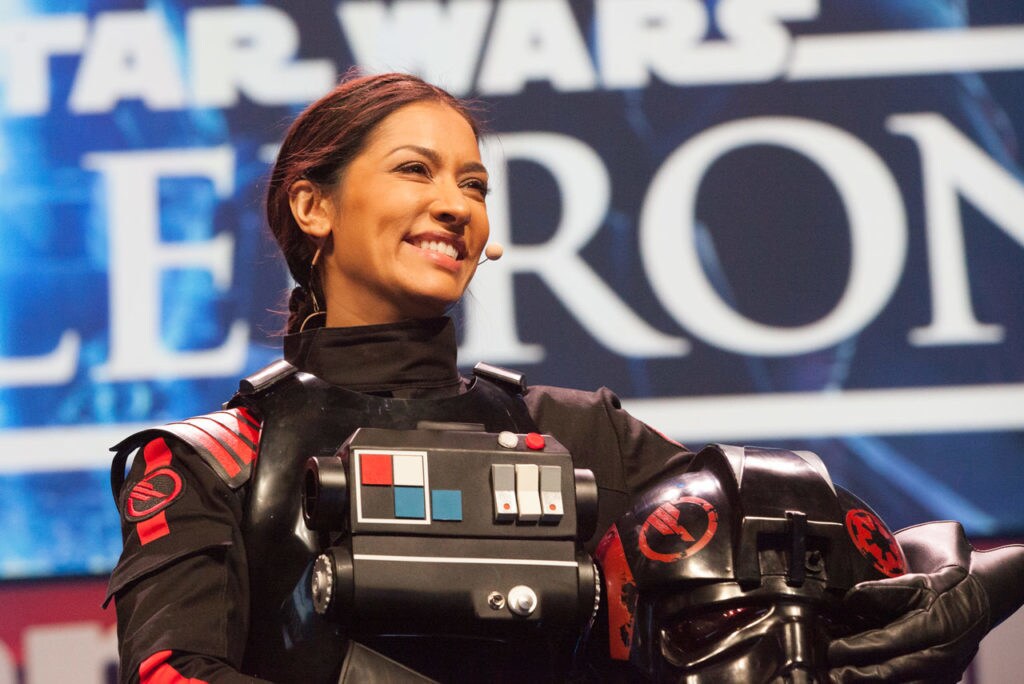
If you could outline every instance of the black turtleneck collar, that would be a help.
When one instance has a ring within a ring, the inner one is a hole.
[[[284,357],[301,371],[310,373],[330,383],[360,392],[396,392],[406,394],[402,390],[449,388],[454,392],[461,385],[456,360],[457,347],[454,326],[450,318],[441,317],[370,326],[319,328],[287,335],[284,341]]]

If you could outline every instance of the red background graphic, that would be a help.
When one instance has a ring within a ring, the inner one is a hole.
[[[78,682],[98,682],[110,680],[116,666],[115,610],[111,607],[105,611],[101,607],[106,591],[106,577],[0,583],[0,681],[18,682],[18,670],[23,682],[73,681]]]

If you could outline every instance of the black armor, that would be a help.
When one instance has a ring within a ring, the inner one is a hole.
[[[339,670],[344,652],[344,637],[338,624],[323,619],[302,625],[302,640],[293,640],[296,616],[290,598],[325,542],[304,524],[300,497],[306,461],[312,457],[333,456],[341,444],[358,428],[371,427],[413,430],[422,422],[475,424],[490,432],[510,431],[523,434],[537,430],[520,397],[514,393],[515,383],[483,369],[465,393],[438,399],[404,399],[359,393],[333,386],[309,374],[298,372],[286,362],[279,362],[242,381],[239,392],[218,415],[255,415],[262,423],[256,455],[247,469],[232,473],[211,452],[230,440],[218,434],[210,444],[209,415],[141,433],[121,443],[113,473],[123,473],[124,460],[134,447],[160,434],[172,435],[192,446],[235,489],[248,482],[242,530],[247,554],[261,562],[250,564],[251,625],[242,669],[273,681],[326,681]]]

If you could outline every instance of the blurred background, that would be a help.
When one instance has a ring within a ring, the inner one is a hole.
[[[411,71],[476,102],[486,123],[485,156],[495,188],[488,199],[493,238],[506,246],[505,258],[482,266],[457,318],[465,366],[482,360],[523,370],[531,383],[615,389],[635,415],[694,448],[708,442],[789,446],[818,452],[836,480],[873,506],[893,529],[928,520],[956,519],[981,546],[1024,538],[1024,185],[1019,143],[1024,133],[1024,7],[1016,0],[591,0],[442,0],[257,2],[9,0],[0,9],[0,682],[113,681],[116,652],[112,612],[98,608],[122,542],[109,485],[109,447],[138,428],[211,411],[231,395],[240,377],[278,358],[289,279],[262,220],[264,179],[288,122],[350,69]],[[989,637],[967,678],[971,682],[1013,681],[1024,666],[1024,623],[1019,615]]]

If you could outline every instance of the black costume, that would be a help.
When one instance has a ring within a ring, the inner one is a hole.
[[[278,383],[271,377],[264,402],[261,377],[251,376],[227,410],[135,434],[118,446],[111,477],[121,511],[125,550],[110,580],[109,596],[116,597],[122,681],[253,681],[254,673],[282,680],[333,681],[344,640],[311,643],[310,660],[280,658],[290,637],[278,619],[302,568],[311,561],[306,528],[299,509],[296,472],[309,456],[331,454],[355,427],[415,428],[412,418],[483,423],[487,431],[535,429],[553,436],[571,452],[575,466],[592,470],[599,489],[598,521],[586,549],[593,551],[601,534],[628,509],[632,498],[694,455],[626,413],[611,391],[584,392],[550,387],[510,388],[463,379],[456,370],[454,330],[446,318],[358,328],[317,329],[285,338],[285,358],[299,370]],[[1008,547],[985,554],[975,553],[962,535],[947,535],[947,527],[931,525],[899,533],[911,572],[895,579],[858,585],[846,598],[880,618],[877,629],[834,640],[827,648],[833,681],[865,681],[957,677],[969,661],[983,635],[1024,603],[1024,585],[1017,581],[1024,564],[1024,547]],[[409,639],[369,644],[414,669],[442,680],[518,681],[559,679],[572,645],[544,632],[550,651],[511,644],[432,644]],[[294,663],[307,663],[324,658],[319,677],[295,672]],[[137,454],[124,486],[124,463],[131,453]],[[595,671],[602,680],[610,673],[598,662]]]
[[[597,533],[587,546],[592,550],[600,534],[625,510],[632,494],[661,473],[670,460],[689,458],[689,452],[625,413],[611,391],[584,392],[548,387],[530,387],[520,400],[496,397],[476,399],[484,390],[457,373],[454,329],[448,318],[360,328],[318,329],[287,337],[284,358],[305,374],[286,391],[287,402],[263,417],[239,400],[237,408],[137,435],[119,445],[124,457],[140,446],[125,487],[118,487],[126,549],[111,579],[109,594],[116,597],[123,680],[131,681],[164,668],[204,681],[241,671],[287,677],[287,669],[275,671],[262,652],[260,630],[273,629],[272,614],[278,607],[260,599],[249,583],[273,594],[275,605],[297,578],[269,575],[283,564],[275,555],[296,551],[285,519],[269,530],[252,518],[274,517],[265,495],[253,489],[253,480],[281,459],[271,442],[283,433],[299,434],[303,460],[310,448],[330,454],[354,427],[322,415],[320,423],[288,424],[289,407],[321,392],[323,397],[343,395],[355,403],[354,391],[367,398],[367,406],[377,406],[371,398],[392,397],[398,405],[410,406],[406,400],[427,400],[431,406],[458,406],[452,419],[474,418],[479,404],[502,404],[490,429],[535,430],[552,435],[572,452],[576,466],[593,470],[601,493]],[[400,646],[388,653],[418,669],[431,664],[434,676],[445,675],[444,653]],[[461,653],[452,658],[450,676],[490,678]],[[525,664],[521,653],[513,677],[521,680],[526,669],[546,670],[545,657]],[[488,654],[478,660],[500,674],[503,663]],[[191,449],[185,442],[209,444],[209,449]],[[124,468],[115,460],[114,479],[118,481]],[[300,572],[306,558],[283,574]],[[251,535],[254,524],[265,532]],[[332,386],[351,391],[332,393]],[[267,433],[261,441],[261,420]]]

